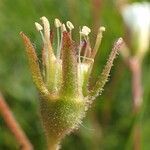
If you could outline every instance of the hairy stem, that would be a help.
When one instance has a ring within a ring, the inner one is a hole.
[[[48,144],[48,150],[59,150],[60,147],[58,143],[56,142],[51,142],[49,143]]]

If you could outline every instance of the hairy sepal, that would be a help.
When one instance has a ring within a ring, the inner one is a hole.
[[[83,99],[78,99],[74,98],[70,99],[64,97],[60,97],[58,98],[54,101],[48,100],[42,97],[41,96],[40,103],[41,117],[43,122],[43,126],[44,126],[47,137],[48,140],[49,138],[49,142],[59,141],[63,138],[68,134],[73,131],[73,130],[78,128],[78,127],[81,123],[82,118],[85,116],[85,103]]]
[[[78,96],[79,93],[78,90],[77,71],[77,60],[75,52],[74,42],[72,41],[70,36],[68,32],[66,31],[64,31],[63,34],[63,38],[62,55],[62,80],[63,80],[61,91],[62,91],[62,95],[70,97],[75,96],[75,97]]]

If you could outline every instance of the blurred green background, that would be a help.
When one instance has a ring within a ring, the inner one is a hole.
[[[75,40],[79,42],[79,26],[86,25],[92,29],[92,32],[90,36],[92,46],[96,35],[96,30],[99,25],[105,26],[106,30],[100,50],[96,59],[94,76],[97,77],[105,63],[111,50],[113,42],[119,37],[124,35],[124,27],[122,19],[117,8],[116,1],[114,0],[100,0],[100,8],[98,5],[94,5],[94,0],[15,0],[1,0],[0,3],[0,90],[5,98],[16,118],[32,143],[35,150],[46,150],[46,144],[42,127],[39,117],[39,107],[38,94],[32,81],[30,74],[23,44],[19,34],[20,31],[24,31],[30,37],[37,48],[38,53],[40,56],[40,45],[41,43],[39,34],[35,31],[34,22],[38,22],[40,17],[44,15],[48,18],[52,26],[55,18],[59,18],[61,21],[65,22],[69,20],[75,25],[74,36]],[[62,145],[62,150],[118,150],[131,149],[133,120],[132,111],[131,75],[130,71],[123,61],[120,55],[115,62],[115,64],[111,72],[111,76],[109,81],[106,85],[102,95],[97,98],[94,104],[83,121],[82,126],[75,132],[63,140]],[[142,83],[144,90],[144,102],[142,106],[142,110],[137,120],[141,124],[142,136],[142,150],[150,150],[150,108],[149,110],[150,102],[150,51],[144,59],[142,71]],[[0,150],[15,150],[19,149],[17,142],[6,125],[2,117],[0,115]]]

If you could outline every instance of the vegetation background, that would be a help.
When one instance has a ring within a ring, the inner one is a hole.
[[[99,8],[94,3],[95,0],[18,0],[1,0],[0,3],[0,90],[5,98],[16,118],[32,143],[35,150],[45,150],[45,146],[46,144],[42,127],[39,117],[39,107],[38,94],[32,81],[28,66],[24,48],[19,33],[20,31],[24,31],[32,40],[35,44],[40,56],[40,50],[39,48],[41,43],[39,34],[35,31],[34,22],[39,20],[40,17],[44,15],[50,20],[52,27],[55,17],[65,22],[69,20],[75,25],[74,38],[79,42],[79,26],[86,25],[92,29],[91,38],[91,44],[93,45],[98,25],[102,25],[106,27],[102,44],[96,59],[94,76],[97,77],[105,63],[111,50],[113,42],[119,37],[124,35],[125,33],[123,21],[116,4],[117,0],[98,0],[96,1],[101,3]],[[128,68],[123,61],[123,59],[119,56],[115,62],[115,65],[112,70],[110,80],[106,85],[102,95],[98,97],[83,122],[82,126],[75,132],[69,136],[66,137],[62,144],[62,150],[118,150],[131,149],[132,145],[132,131],[134,122],[132,114],[132,104],[131,81],[131,74]],[[142,84],[144,88],[144,101],[142,106],[142,110],[137,120],[141,124],[142,142],[142,150],[150,150],[150,108],[149,110],[150,102],[150,51],[148,52],[144,60],[142,70]],[[0,150],[17,150],[18,146],[17,142],[6,125],[2,117],[0,115]],[[131,0],[128,2],[136,2]]]

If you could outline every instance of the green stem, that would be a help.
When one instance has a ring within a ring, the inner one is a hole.
[[[48,150],[59,150],[60,146],[59,144],[59,140],[49,139],[47,141],[48,146],[47,144],[48,148]]]

